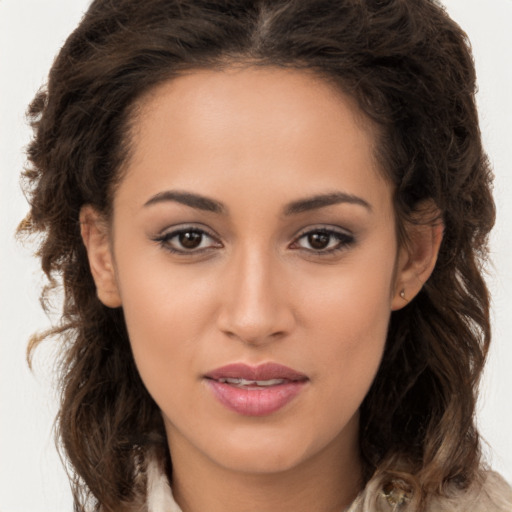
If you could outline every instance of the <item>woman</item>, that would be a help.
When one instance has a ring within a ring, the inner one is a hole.
[[[511,490],[498,476],[483,469],[473,417],[476,389],[489,345],[489,296],[480,271],[495,213],[490,191],[491,173],[481,146],[474,97],[474,70],[463,32],[431,1],[344,2],[318,1],[100,1],[95,1],[54,62],[48,86],[30,105],[35,137],[29,149],[31,213],[21,230],[45,233],[40,250],[43,268],[51,279],[61,278],[66,293],[62,324],[51,333],[63,339],[62,400],[57,429],[70,466],[78,510],[218,510],[511,510]]]

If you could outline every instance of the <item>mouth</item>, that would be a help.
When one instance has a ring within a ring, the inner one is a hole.
[[[290,381],[283,379],[256,380],[249,380],[242,378],[221,378],[217,381],[221,383],[229,384],[238,388],[243,389],[248,389],[255,390],[268,387],[277,386],[285,383]]]
[[[216,399],[223,405],[233,412],[246,416],[260,416],[269,415],[280,410],[299,395],[308,381],[307,376],[288,367],[275,363],[267,363],[256,367],[243,364],[231,364],[210,372],[204,376],[205,380]]]

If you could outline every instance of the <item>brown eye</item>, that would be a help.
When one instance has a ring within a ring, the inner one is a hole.
[[[203,233],[196,231],[190,231],[179,234],[179,243],[183,248],[188,249],[195,249],[200,246],[203,239]]]
[[[320,250],[324,249],[328,247],[331,239],[331,235],[324,233],[312,233],[307,236],[308,242],[311,248],[315,250]]]
[[[191,255],[213,249],[221,248],[222,244],[217,238],[202,229],[190,227],[186,227],[181,229],[177,229],[164,234],[155,238],[154,241],[158,242],[163,248],[172,252],[186,255],[187,254]]]
[[[303,249],[310,252],[324,254],[330,254],[339,250],[345,249],[349,246],[354,243],[354,238],[351,234],[334,229],[322,228],[314,229],[304,233],[293,243],[292,247]]]

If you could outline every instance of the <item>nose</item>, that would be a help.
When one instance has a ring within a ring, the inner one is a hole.
[[[278,257],[274,257],[267,251],[249,248],[237,255],[230,261],[222,288],[221,306],[218,316],[218,327],[225,335],[251,345],[258,346],[285,337],[291,333],[296,321],[294,312],[289,299],[291,291],[284,271]]]

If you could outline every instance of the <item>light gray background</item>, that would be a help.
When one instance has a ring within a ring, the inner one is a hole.
[[[23,147],[27,144],[30,134],[24,119],[25,108],[45,78],[53,58],[69,32],[74,28],[88,4],[88,0],[0,0],[0,511],[5,512],[61,512],[73,510],[67,481],[54,447],[51,430],[56,407],[51,375],[52,347],[49,343],[37,354],[35,372],[30,374],[25,362],[26,341],[31,333],[48,325],[48,321],[39,308],[38,297],[43,281],[36,260],[12,238],[15,227],[28,210],[18,184],[19,173],[24,164]],[[512,186],[512,128],[512,0],[445,0],[449,13],[467,31],[473,44],[480,87],[478,99],[485,145],[495,167],[498,222],[492,241],[493,267],[489,269],[489,280],[493,294],[494,344],[483,385],[478,417],[482,434],[488,443],[486,451],[490,464],[512,482],[512,343],[509,336],[512,331],[512,205],[510,190]]]

